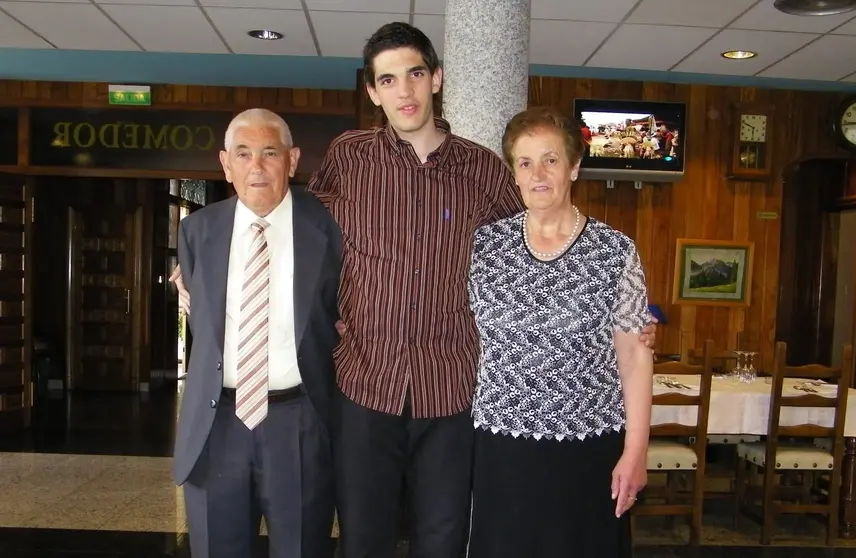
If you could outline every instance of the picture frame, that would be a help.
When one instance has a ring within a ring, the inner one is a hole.
[[[744,241],[712,240],[679,238],[677,241],[673,285],[673,304],[681,304],[703,306],[738,307],[748,307],[751,302],[751,291],[754,255],[754,242]]]

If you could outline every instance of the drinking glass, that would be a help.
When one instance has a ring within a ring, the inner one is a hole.
[[[741,379],[743,364],[744,356],[745,352],[736,350],[734,352],[737,357],[735,366],[730,374],[730,378],[737,380]]]
[[[755,352],[747,352],[748,360],[748,365],[745,372],[746,382],[751,383],[755,381],[757,377],[757,371],[753,364],[753,358],[759,353]]]

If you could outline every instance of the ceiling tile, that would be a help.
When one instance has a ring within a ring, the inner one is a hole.
[[[402,14],[410,14],[410,0],[305,0],[307,8],[311,11],[328,11],[367,12]]]
[[[404,19],[401,14],[393,13],[347,13],[328,11],[311,11],[310,15],[321,49],[321,54],[325,56],[344,57],[361,57],[364,45],[368,38],[384,24]]]
[[[534,64],[565,65],[581,66],[591,54],[617,25],[613,23],[534,20],[531,22],[530,41],[530,62]]]
[[[93,0],[96,4],[103,5],[120,4],[120,5],[171,6],[196,6],[195,0]]]
[[[667,70],[713,35],[718,30],[709,28],[672,26],[668,27],[645,25],[623,24],[595,54],[586,66],[651,70]]]
[[[856,35],[856,16],[855,18],[831,32],[837,34]]]
[[[89,0],[15,0],[24,3],[42,3],[46,2],[65,3],[79,3],[86,4],[90,3]]]
[[[754,31],[726,29],[714,37],[677,66],[674,70],[684,72],[735,75],[753,75],[803,46],[818,36],[804,33],[792,33],[765,31]],[[755,58],[740,60],[729,60],[720,55],[728,50],[747,50],[759,53]]]
[[[643,0],[639,7],[632,13],[626,22],[660,25],[677,25],[711,27],[722,27],[726,25],[754,4],[756,0],[681,0],[677,10],[675,0]]]
[[[199,8],[193,7],[122,5],[107,5],[102,6],[109,16],[148,51],[161,52],[210,53],[228,53],[227,49]]]
[[[531,18],[536,19],[553,19],[602,22],[621,22],[638,0],[590,0],[571,2],[564,0],[532,0],[531,7]]]
[[[318,55],[303,10],[277,10],[255,9],[251,10],[223,8],[206,8],[206,12],[231,48],[237,54],[253,54],[309,56]],[[285,34],[282,40],[266,41],[250,37],[247,32],[256,29],[264,29],[277,31]]]
[[[199,4],[204,7],[248,8],[277,9],[282,9],[303,10],[300,0],[199,0]]]
[[[830,16],[796,16],[784,13],[774,8],[774,0],[765,0],[760,2],[730,26],[737,29],[745,29],[819,33],[825,33],[852,18],[852,14],[845,14]]]
[[[29,2],[0,2],[0,8],[19,20],[59,48],[77,50],[121,50],[136,51],[140,49],[93,4],[52,4]]]
[[[414,14],[413,24],[427,35],[431,41],[439,58],[443,57],[445,17],[441,15],[424,15]]]
[[[856,37],[841,35],[827,35],[812,43],[759,74],[763,77],[822,80],[838,80],[856,71]]]
[[[414,14],[427,14],[440,15],[444,14],[447,0],[415,0],[414,9]]]
[[[10,17],[0,12],[0,48],[52,48],[49,44]]]

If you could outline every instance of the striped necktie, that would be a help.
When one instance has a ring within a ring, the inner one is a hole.
[[[245,267],[240,314],[237,377],[236,416],[252,431],[267,415],[268,397],[269,258],[268,247],[264,230],[270,225],[263,219],[259,219],[250,226],[253,236],[248,260]]]

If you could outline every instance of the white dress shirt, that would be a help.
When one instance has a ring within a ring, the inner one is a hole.
[[[293,289],[294,271],[292,196],[288,193],[285,198],[265,219],[270,225],[265,231],[270,260],[269,313],[268,368],[270,390],[280,390],[298,386],[301,382],[297,361],[295,338]],[[249,254],[252,237],[251,225],[259,218],[238,199],[235,214],[230,251],[227,282],[224,350],[223,387],[234,389],[237,385],[237,372],[240,314],[245,267]]]

